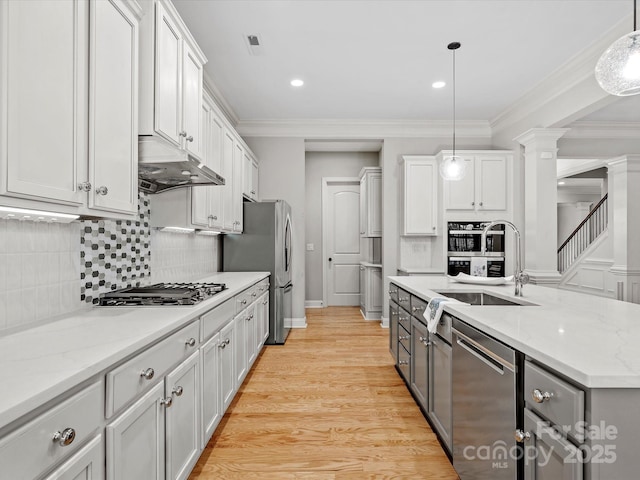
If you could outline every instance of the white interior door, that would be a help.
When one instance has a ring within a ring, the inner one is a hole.
[[[346,179],[336,180],[326,179],[323,191],[323,250],[325,255],[323,271],[324,277],[324,306],[358,306],[360,302],[360,288],[359,263],[361,259],[359,226],[360,206],[360,184],[358,179]]]

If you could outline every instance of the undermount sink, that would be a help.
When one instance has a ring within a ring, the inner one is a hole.
[[[510,300],[486,293],[474,291],[475,292],[447,291],[438,291],[437,294],[475,306],[535,306],[535,304],[520,300],[516,301]]]

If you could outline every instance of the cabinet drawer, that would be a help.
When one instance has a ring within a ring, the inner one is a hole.
[[[403,328],[399,328],[398,331],[398,342],[408,351],[406,352],[411,352],[411,334]],[[409,327],[410,329],[410,325],[408,325]]]
[[[398,288],[398,298],[397,302],[402,308],[408,312],[410,311],[410,307],[411,295],[406,291],[400,288]]]
[[[0,478],[12,479],[36,478],[60,460],[77,451],[99,428],[103,420],[103,408],[104,395],[102,382],[97,382],[71,397],[47,412],[41,415],[0,441]],[[59,440],[54,440],[55,432],[64,432],[72,428],[74,436],[66,446],[61,445]]]
[[[425,301],[411,294],[410,306],[411,304],[411,312],[413,316],[424,322],[423,314],[427,307],[428,302]]]
[[[235,303],[234,299],[229,299],[205,314],[201,318],[201,342],[205,341],[223,327],[227,323],[232,320],[235,315]]]
[[[390,283],[388,292],[391,300],[394,302],[398,303],[398,298],[399,288],[396,284]]]
[[[408,313],[400,308],[398,310],[398,324],[402,327],[408,332],[410,331],[411,317]]]
[[[173,366],[181,360],[198,349],[200,335],[199,328],[199,321],[195,321],[167,338],[152,346],[107,374],[106,397],[106,417],[108,418],[154,384]],[[146,371],[148,376],[143,376]]]
[[[402,375],[407,382],[410,382],[410,354],[402,345],[398,345],[398,367]]]
[[[236,314],[239,313],[250,305],[257,297],[259,293],[257,285],[255,285],[238,294],[235,298],[236,302]]]
[[[266,278],[256,284],[257,294],[258,292],[258,297],[263,293],[269,290],[270,283],[269,282],[269,278]]]
[[[525,364],[524,397],[527,407],[558,426],[568,427],[568,433],[579,441],[583,441],[582,437],[576,433],[576,423],[584,421],[584,392],[537,365],[527,360]]]

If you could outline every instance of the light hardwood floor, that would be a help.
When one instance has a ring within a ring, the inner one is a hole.
[[[396,371],[388,347],[388,329],[381,328],[379,322],[365,322],[355,306],[306,310],[308,328],[293,330],[284,346],[267,346],[251,371],[197,464],[189,479],[320,479],[425,479],[458,480],[457,476],[437,440]]]

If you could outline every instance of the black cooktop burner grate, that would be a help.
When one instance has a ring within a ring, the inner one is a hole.
[[[105,306],[148,305],[194,305],[226,289],[226,285],[219,283],[160,283],[143,287],[132,287],[114,291],[103,294],[100,298],[100,305]]]

